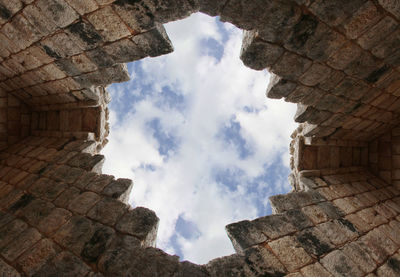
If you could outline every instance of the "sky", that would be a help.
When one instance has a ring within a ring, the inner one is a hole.
[[[171,254],[179,255],[181,259],[203,264],[214,258],[235,253],[225,230],[225,225],[245,219],[252,219],[272,213],[267,197],[291,191],[287,178],[289,171],[289,156],[288,149],[291,132],[297,127],[293,120],[295,105],[278,100],[267,99],[265,93],[269,79],[268,71],[255,71],[245,67],[239,58],[243,32],[230,24],[222,23],[217,19],[198,13],[186,19],[164,25],[176,50],[171,54],[155,58],[149,58],[128,64],[131,81],[124,83],[111,85],[108,89],[112,98],[110,105],[110,132],[108,145],[103,150],[106,160],[102,173],[114,175],[118,178],[131,178],[134,184],[129,203],[134,207],[143,206],[155,211],[160,220],[156,246]]]

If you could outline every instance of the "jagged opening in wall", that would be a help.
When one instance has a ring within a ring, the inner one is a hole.
[[[266,99],[265,92],[270,77],[268,71],[256,71],[246,68],[239,58],[243,32],[232,25],[199,13],[183,20],[167,24],[166,29],[175,48],[174,53],[161,57],[142,60],[128,65],[131,81],[127,83],[115,84],[108,88],[113,100],[109,105],[111,130],[108,144],[102,153],[107,157],[103,172],[135,180],[130,202],[133,206],[144,206],[154,210],[160,219],[157,246],[184,259],[203,264],[212,258],[234,253],[233,249],[224,229],[225,225],[239,220],[256,218],[271,213],[268,197],[274,194],[289,192],[290,188],[287,178],[289,171],[289,156],[288,149],[290,133],[295,127],[293,120],[294,106],[285,102]]]

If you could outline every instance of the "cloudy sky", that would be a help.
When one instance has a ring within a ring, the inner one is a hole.
[[[289,158],[288,149],[290,133],[297,127],[292,120],[296,106],[280,101],[267,99],[264,94],[270,77],[267,71],[258,72],[246,68],[239,59],[242,31],[205,15],[196,14],[187,19],[165,25],[175,49],[173,54],[128,64],[131,82],[109,86],[109,91],[113,99],[110,105],[110,117],[111,131],[107,147],[103,150],[106,160],[103,172],[118,177],[132,178],[134,182],[130,203],[134,206],[145,206],[155,211],[160,219],[157,246],[169,253],[179,255],[181,259],[199,263],[205,263],[216,257],[230,254],[234,252],[224,228],[227,224],[245,219],[252,219],[271,213],[268,197],[275,194],[284,193],[290,190],[287,180]]]

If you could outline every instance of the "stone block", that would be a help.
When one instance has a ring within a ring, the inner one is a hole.
[[[274,253],[288,270],[291,271],[302,268],[304,266],[312,262],[312,259],[306,252],[298,243],[295,238],[290,236],[287,236],[273,241],[268,244],[271,248]]]
[[[256,70],[262,70],[266,68],[270,68],[278,59],[284,52],[284,50],[281,46],[274,44],[269,43],[261,39],[257,31],[253,30],[249,31],[244,31],[244,35],[240,57],[244,64],[249,67]]]
[[[119,201],[112,198],[105,197],[98,202],[86,215],[91,218],[104,224],[113,226],[117,221],[125,212],[127,210],[127,206]]]
[[[20,277],[21,275],[12,267],[6,263],[1,259],[0,260],[0,275],[3,276],[16,277]]]
[[[332,276],[320,263],[316,262],[316,263],[309,265],[301,269],[301,273],[306,277],[326,276],[332,277],[330,276]]]
[[[85,242],[85,244],[80,254],[84,260],[90,263],[93,263],[97,261],[99,257],[103,254],[110,245],[115,236],[115,231],[110,228],[100,224],[96,224],[94,228],[93,233],[89,240]]]
[[[67,31],[72,41],[76,44],[81,48],[85,50],[92,49],[101,45],[104,41],[102,37],[95,29],[93,25],[83,19],[81,19],[75,23],[68,26]]]
[[[352,276],[356,277],[356,276],[360,277],[363,276],[363,273],[355,263],[341,251],[339,250],[335,250],[323,258],[320,261],[325,268],[331,273],[335,276]]]
[[[179,267],[177,272],[174,273],[173,277],[184,277],[188,276],[199,277],[209,277],[209,275],[207,271],[205,266],[198,265],[191,263],[187,261],[182,261],[184,262],[179,263]]]
[[[67,187],[67,185],[63,183],[55,182],[49,179],[45,178],[41,178],[33,184],[30,189],[30,190],[34,196],[40,197],[46,200],[51,201],[55,200]]]
[[[376,267],[376,265],[374,261],[370,256],[369,254],[365,252],[363,248],[361,247],[359,242],[356,241],[346,245],[342,248],[343,253],[348,257],[356,264],[357,264],[362,271],[366,273],[369,273],[373,271]]]
[[[165,23],[185,18],[186,17],[199,10],[199,5],[197,1],[183,0],[166,0],[162,2],[155,0],[145,0],[144,3],[148,6],[156,21],[161,23]]]
[[[319,63],[313,63],[311,67],[301,76],[299,80],[305,85],[310,86],[314,86],[324,81],[324,79],[331,75],[331,69],[324,65]]]
[[[343,70],[347,68],[350,63],[358,59],[362,52],[361,47],[360,49],[358,45],[351,43],[346,43],[342,48],[337,51],[334,55],[330,57],[327,64],[334,68],[339,70]]]
[[[137,33],[140,33],[148,30],[154,27],[154,17],[150,9],[147,5],[142,2],[129,1],[125,0],[118,0],[112,3],[112,7],[121,18],[131,29]]]
[[[400,40],[400,30],[398,30],[393,33],[389,35],[384,39],[377,45],[371,49],[372,54],[378,57],[379,58],[385,58],[387,57],[397,49],[397,45],[399,44]]]
[[[367,1],[365,4],[358,8],[358,9],[351,17],[343,26],[347,37],[351,39],[355,39],[376,23],[382,18],[382,14],[379,11],[375,4],[371,1]]]
[[[57,206],[64,208],[68,207],[69,203],[74,199],[80,194],[80,190],[74,187],[69,187],[71,188],[68,188],[64,191],[55,199],[53,203]]]
[[[34,275],[46,262],[54,257],[61,249],[49,239],[43,239],[30,249],[24,253],[21,257],[19,257],[17,261],[17,265],[21,268],[23,272],[29,276]]]
[[[83,192],[73,200],[72,200],[67,208],[73,212],[80,214],[85,214],[101,199],[100,196],[95,193],[91,192]]]
[[[360,239],[363,244],[360,246],[365,250],[363,251],[368,251],[369,255],[378,263],[382,263],[386,258],[394,253],[398,247],[395,243],[379,230],[375,228]]]
[[[395,31],[398,25],[394,19],[388,16],[385,16],[381,21],[374,26],[368,30],[360,37],[357,40],[361,47],[365,49],[369,49],[375,46],[383,40],[389,35]]]
[[[286,269],[278,259],[266,248],[262,246],[257,246],[249,249],[245,252],[246,262],[252,272],[257,275],[261,275],[265,274],[273,276],[277,276],[282,275],[282,276],[286,273]]]
[[[56,0],[52,1],[48,0],[39,0],[36,4],[43,14],[47,17],[54,21],[58,27],[63,28],[69,25],[76,20],[79,16],[67,3],[62,0]]]
[[[68,161],[68,165],[74,167],[78,167],[83,169],[86,171],[91,171],[95,172],[100,173],[103,164],[105,159],[103,155],[96,155],[92,156],[91,154],[85,153],[79,153],[72,158]]]
[[[210,261],[206,266],[207,270],[209,273],[210,277],[225,276],[246,276],[246,272],[248,275],[250,270],[247,266],[243,257],[236,254],[227,256],[221,258],[217,258]]]
[[[138,207],[129,211],[119,220],[116,226],[116,229],[121,232],[129,234],[138,238],[143,246],[154,246],[157,233],[159,219],[158,218],[153,211],[142,207]]]
[[[102,194],[120,200],[120,201],[125,203],[129,200],[130,192],[132,189],[133,184],[131,180],[127,179],[120,178],[117,180],[113,181],[110,183],[103,189]]]
[[[309,229],[304,230],[296,235],[297,242],[302,246],[308,254],[319,257],[324,255],[334,249],[334,247],[324,235],[321,231],[318,230],[318,228],[307,228]]]
[[[83,14],[89,13],[97,9],[98,9],[98,7],[97,3],[93,0],[88,0],[84,2],[83,2],[79,0],[66,0],[70,6],[76,10],[80,15],[85,15]]]
[[[0,249],[2,249],[11,242],[18,238],[21,232],[22,232],[28,228],[28,225],[24,222],[18,219],[16,219],[11,221],[2,227],[0,229]]]
[[[58,228],[67,222],[72,215],[69,211],[65,210],[66,209],[55,208],[44,218],[42,219],[38,225],[38,229],[44,234],[48,236],[49,236],[55,232]]]
[[[398,20],[400,17],[400,4],[397,2],[399,1],[391,0],[380,0],[378,1],[381,6],[389,12],[396,16]]]
[[[274,74],[270,73],[270,78],[267,90],[266,95],[269,98],[275,99],[279,99],[283,97],[287,97],[296,87],[296,83],[283,79],[278,76]]]
[[[17,213],[23,218],[31,225],[36,227],[53,211],[54,207],[51,203],[44,201],[40,199],[27,199],[24,201],[29,203],[28,204],[22,207],[22,209]]]
[[[207,14],[211,16],[215,16],[220,15],[221,12],[227,1],[227,0],[218,1],[210,0],[201,0],[203,1],[199,1],[200,8],[200,12]]]
[[[282,57],[278,60],[272,68],[271,71],[285,79],[291,80],[295,80],[299,78],[313,63],[309,60],[295,54],[289,52],[285,52]]]
[[[247,220],[234,223],[230,224],[225,227],[227,233],[232,242],[233,245],[237,253],[243,254],[244,250],[252,246],[263,242],[267,240],[267,238],[262,232],[263,230],[258,229],[256,225],[249,221]]]
[[[84,276],[88,273],[90,269],[85,263],[75,256],[69,252],[63,251],[51,260],[46,263],[36,274],[38,276],[55,276],[59,275],[68,276]]]
[[[101,35],[105,40],[110,41],[114,41],[119,39],[125,37],[129,36],[131,34],[127,27],[122,21],[114,12],[110,6],[106,6],[94,12],[87,16],[87,18],[89,21]]]
[[[1,255],[6,259],[9,261],[14,261],[15,259],[41,239],[41,235],[40,234],[36,229],[32,228],[29,228],[24,231],[14,240],[1,249]]]
[[[340,245],[345,243],[357,237],[358,236],[358,232],[354,225],[350,222],[344,219],[335,220],[323,223],[317,226],[318,230],[335,245]]]

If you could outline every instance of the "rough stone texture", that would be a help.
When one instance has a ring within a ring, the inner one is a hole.
[[[400,272],[400,206],[400,71],[400,5],[394,0],[338,0],[334,1],[312,0],[279,1],[246,0],[143,0],[139,1],[121,0],[20,0],[0,1],[0,276],[187,276],[211,277],[230,276],[398,276]],[[107,105],[111,99],[105,87],[113,82],[127,81],[129,76],[125,62],[172,53],[173,47],[162,24],[186,17],[197,11],[216,16],[245,30],[240,58],[246,66],[258,70],[268,69],[272,72],[266,96],[298,104],[295,121],[301,123],[291,136],[290,155],[292,193],[270,197],[274,214],[229,224],[226,230],[238,254],[215,259],[202,266],[184,262],[155,248],[158,219],[154,212],[142,207],[132,208],[127,205],[133,181],[100,174],[104,158],[99,152],[106,143],[109,130]]]

